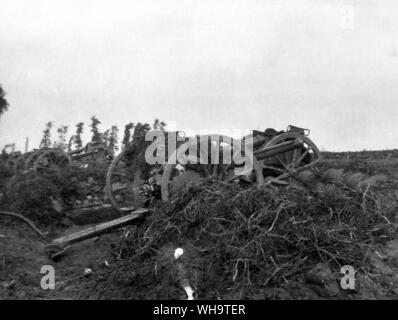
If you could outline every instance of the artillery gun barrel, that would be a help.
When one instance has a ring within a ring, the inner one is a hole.
[[[67,153],[71,156],[81,153],[84,149],[82,147],[81,149],[80,149],[73,150]]]
[[[254,150],[253,155],[259,160],[261,160],[276,156],[281,153],[285,153],[286,152],[291,151],[303,145],[303,141],[299,138],[298,139],[287,141],[268,147],[258,150]]]
[[[94,155],[98,152],[96,151],[90,151],[85,153],[74,155],[72,157],[73,160],[79,160],[89,156]]]
[[[132,212],[129,214],[119,218],[106,222],[94,225],[86,228],[77,232],[56,239],[51,243],[63,247],[94,237],[98,235],[104,234],[117,228],[125,226],[129,224],[137,223],[141,222],[150,211],[146,208],[142,208]]]

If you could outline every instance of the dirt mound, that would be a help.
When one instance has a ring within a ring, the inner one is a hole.
[[[7,240],[29,242],[28,237],[8,235],[8,227],[3,232],[4,255],[9,263],[6,272],[0,274],[1,283],[9,293],[4,298],[19,297],[19,288],[29,293],[24,297],[91,299],[187,299],[183,285],[192,287],[196,299],[241,299],[396,298],[393,292],[398,286],[398,278],[394,270],[398,265],[395,236],[398,195],[395,189],[385,189],[392,180],[373,170],[354,171],[354,167],[344,165],[333,169],[321,167],[305,171],[290,181],[288,185],[271,185],[250,188],[213,181],[182,187],[177,201],[166,204],[154,201],[151,205],[153,212],[141,225],[124,228],[112,234],[78,244],[58,262],[46,261],[41,251],[29,260],[42,264],[53,263],[61,277],[60,284],[54,292],[43,293],[37,287],[39,265],[31,265],[32,275],[12,275],[13,265],[20,264],[26,252],[16,253],[19,247]],[[54,209],[54,201],[58,201],[64,208],[73,209],[76,203],[87,201],[87,195],[99,198],[103,197],[104,169],[91,171],[71,168],[50,176],[29,171],[8,180],[4,193],[7,205],[25,213],[34,220],[60,219],[59,212]],[[340,288],[341,266],[350,265],[357,271],[358,286],[355,290],[347,291]],[[183,254],[177,260],[175,253],[177,248],[183,249]],[[93,272],[85,276],[82,271],[89,267]],[[31,279],[33,284],[19,285],[27,279]],[[69,212],[80,217],[81,213],[79,209]],[[82,224],[92,221],[90,216]]]
[[[285,291],[276,293],[269,288],[289,288],[289,292],[294,292],[291,286],[296,286],[300,297],[309,288],[298,284],[308,283],[306,273],[320,263],[324,263],[332,270],[336,285],[341,267],[347,264],[364,271],[369,247],[391,238],[395,228],[394,221],[398,203],[388,195],[377,194],[369,190],[365,193],[360,189],[341,188],[333,184],[319,183],[316,189],[308,189],[293,183],[286,187],[272,187],[243,189],[236,185],[228,185],[216,182],[209,182],[202,185],[193,186],[183,192],[176,203],[157,206],[153,215],[141,226],[128,229],[123,239],[114,249],[120,258],[128,260],[131,265],[147,266],[148,277],[153,277],[155,269],[160,282],[168,280],[178,288],[178,281],[172,277],[173,263],[160,263],[158,258],[171,250],[165,248],[183,248],[186,256],[184,263],[190,281],[198,298],[243,298],[258,291],[261,297],[283,297]],[[344,294],[339,290],[338,295]]]
[[[73,209],[77,206],[92,205],[100,205],[104,200],[105,172],[107,169],[100,165],[93,165],[87,168],[82,168],[78,166],[69,166],[65,168],[61,168],[57,171],[41,172],[31,170],[22,172],[3,181],[0,186],[1,209],[5,210],[14,211],[24,215],[36,223],[43,226],[53,225],[61,222],[65,211]]]

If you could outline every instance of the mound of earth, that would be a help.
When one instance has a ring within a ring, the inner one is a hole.
[[[24,225],[8,218],[1,218],[0,235],[0,299],[187,299],[187,287],[192,288],[197,299],[398,299],[398,244],[396,238],[397,189],[392,187],[392,176],[385,172],[359,173],[351,167],[334,165],[333,169],[320,167],[291,179],[288,185],[269,185],[251,188],[214,181],[191,183],[182,186],[177,201],[166,204],[152,202],[152,214],[139,226],[126,227],[108,234],[73,245],[59,261],[48,260],[43,253],[43,247],[51,239],[42,239]],[[42,265],[52,265],[57,273],[55,290],[43,290],[40,286]],[[341,287],[342,266],[351,266],[355,271],[355,287],[346,289]],[[79,210],[71,210],[68,216],[82,224],[96,222],[94,214],[81,218]],[[80,226],[73,225],[65,230],[65,226],[55,228],[53,237],[79,230]],[[112,215],[104,212],[102,219],[109,219]],[[175,249],[182,249],[183,254],[177,257]]]

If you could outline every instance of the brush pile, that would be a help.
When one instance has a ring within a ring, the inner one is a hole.
[[[246,286],[258,288],[286,283],[291,279],[303,276],[317,264],[323,263],[338,273],[343,265],[350,265],[357,269],[365,269],[368,250],[375,244],[390,239],[395,229],[395,213],[398,209],[397,194],[378,193],[375,188],[351,188],[318,181],[311,190],[292,180],[288,186],[278,187],[268,185],[261,188],[244,189],[237,185],[229,185],[215,181],[197,185],[190,185],[183,190],[177,202],[157,206],[153,215],[143,226],[135,227],[127,233],[117,249],[119,256],[147,263],[156,260],[166,246],[185,248],[188,258],[185,262],[191,280],[198,295],[210,298],[218,298],[205,291],[215,287],[219,291]]]

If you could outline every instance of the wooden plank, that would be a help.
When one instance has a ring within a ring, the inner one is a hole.
[[[58,238],[52,241],[52,245],[55,245],[62,248],[70,245],[74,243],[82,241],[99,235],[104,234],[114,229],[141,221],[144,219],[149,210],[144,208],[145,209],[139,209],[123,217],[106,222],[91,226],[72,234]]]

